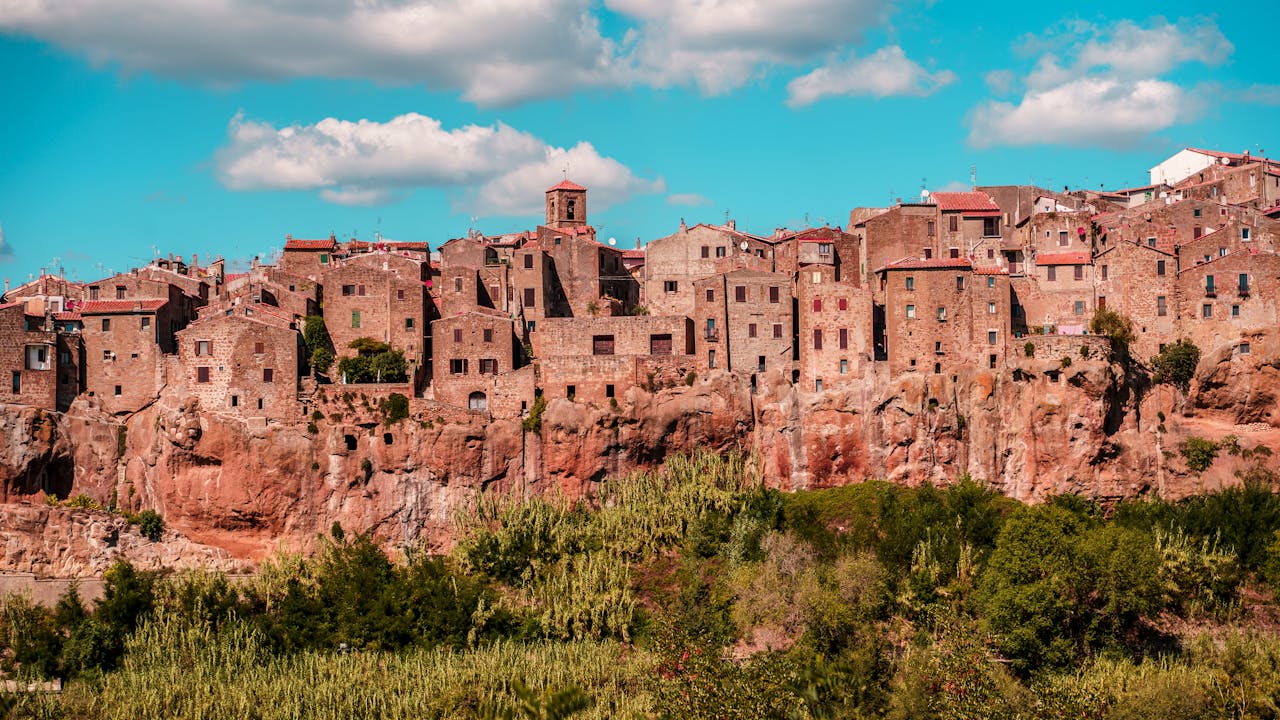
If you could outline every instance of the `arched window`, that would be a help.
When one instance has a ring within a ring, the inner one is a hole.
[[[477,391],[470,394],[468,400],[468,409],[475,411],[487,411],[487,398],[485,393]]]
[[[575,213],[576,201],[571,199],[567,201],[566,210],[566,217],[569,221],[575,219]]]

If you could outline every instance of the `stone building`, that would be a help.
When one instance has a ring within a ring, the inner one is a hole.
[[[132,299],[87,300],[79,309],[82,318],[85,365],[85,390],[100,400],[104,409],[112,413],[135,412],[153,400],[164,383],[164,365],[162,355],[176,353],[175,334],[178,327],[178,310],[167,298]]]
[[[606,403],[621,398],[630,387],[649,383],[661,373],[673,382],[695,368],[693,322],[684,316],[623,316],[558,318],[544,320],[539,331],[543,344],[556,349],[538,358],[542,388],[549,398],[567,397],[594,403]]]
[[[773,241],[775,262],[773,270],[794,275],[807,265],[825,265],[833,268],[836,281],[859,285],[865,284],[865,259],[860,237],[837,228],[823,227],[802,230],[778,235]]]
[[[796,358],[794,342],[796,332],[793,282],[791,274],[741,268],[703,278],[693,283],[694,308],[691,314],[697,329],[696,346],[702,367],[723,369],[746,375],[758,374],[777,369],[789,374]]]
[[[1175,295],[1178,261],[1176,254],[1142,243],[1121,241],[1112,243],[1094,258],[1094,270],[1096,306],[1113,310],[1131,319],[1134,326],[1135,339],[1131,347],[1132,355],[1143,360],[1157,353],[1160,346],[1176,339],[1178,310]]]
[[[512,264],[509,251],[501,253],[498,247],[479,238],[454,238],[440,246],[441,267],[440,271],[441,315],[446,316],[468,311],[475,308],[487,308],[508,311],[512,297]]]
[[[513,371],[524,365],[523,351],[510,316],[503,312],[487,308],[472,308],[432,321],[433,346],[432,388],[435,400],[478,411],[490,411],[495,385]]]
[[[680,229],[674,234],[651,241],[646,246],[645,269],[645,298],[650,314],[693,316],[697,297],[691,290],[695,281],[738,268],[772,272],[774,258],[772,242],[767,239],[738,231],[733,223],[723,226],[703,224],[687,227],[682,221]]]
[[[1274,331],[1280,318],[1276,306],[1280,299],[1280,255],[1272,253],[1256,253],[1246,249],[1238,249],[1227,254],[1184,266],[1177,274],[1179,335],[1188,337],[1207,355],[1259,332]]]
[[[248,416],[262,416],[286,419],[295,416],[301,409],[298,399],[298,386],[301,373],[301,337],[291,317],[268,305],[243,304],[220,312],[207,312],[177,334],[178,364],[181,370],[181,381],[189,392],[198,398],[202,409]]]
[[[77,302],[83,299],[84,289],[80,284],[66,280],[63,276],[42,274],[40,276],[10,289],[7,285],[2,299],[4,303],[24,302],[27,314],[43,316],[47,313],[57,313],[71,310]]]
[[[286,241],[277,265],[281,270],[298,276],[318,280],[323,272],[328,269],[339,249],[335,236],[331,234],[329,238],[316,240],[308,239],[296,239],[286,234]]]
[[[887,328],[887,351],[890,374],[895,375],[911,372],[944,373],[975,367],[993,369],[1003,366],[1009,346],[1010,289],[1007,271],[996,267],[973,267],[967,259],[904,260],[878,270],[885,294],[885,321]]]
[[[801,390],[814,392],[848,386],[861,379],[870,362],[874,359],[873,338],[873,304],[870,288],[853,282],[837,281],[835,265],[813,264],[804,267],[797,276],[796,289],[798,321],[798,382]]]
[[[429,369],[429,322],[433,320],[426,287],[428,267],[424,261],[385,251],[374,251],[331,261],[323,275],[324,299],[323,315],[338,358],[356,355],[349,344],[360,338],[368,338],[385,343],[404,353],[408,377],[419,390],[427,379]]]
[[[0,403],[22,404],[53,410],[58,407],[58,372],[57,335],[45,321],[45,316],[27,316],[24,302],[11,302],[0,306],[0,370],[5,376],[0,387]]]
[[[1013,282],[1013,291],[1021,311],[1018,319],[1024,319],[1028,328],[1050,328],[1066,334],[1081,334],[1087,327],[1096,308],[1092,254],[1086,250],[1037,254],[1035,258],[1034,273]]]

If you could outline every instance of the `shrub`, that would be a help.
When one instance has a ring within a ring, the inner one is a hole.
[[[1035,354],[1035,346],[1033,342],[1029,341],[1025,343],[1023,348],[1026,357],[1033,358]]]
[[[366,481],[371,477],[373,470],[373,465],[370,459],[366,457],[361,462],[361,470]]]
[[[536,433],[540,432],[541,427],[542,415],[546,408],[546,402],[545,395],[540,394],[536,396],[532,406],[529,411],[528,415],[522,422],[522,430],[525,432],[532,432]]]
[[[1091,348],[1087,345],[1082,345],[1080,349],[1080,355],[1082,358],[1087,359],[1091,356]]]
[[[117,429],[117,453],[118,457],[123,458],[125,455],[127,449],[128,431],[127,425],[121,424]]]
[[[1072,360],[1070,356],[1063,356],[1061,363],[1062,368],[1068,368],[1072,365]]]
[[[691,387],[696,381],[697,377],[697,373],[691,370],[685,375],[684,382],[686,385]]]
[[[140,531],[144,536],[153,541],[159,541],[163,533],[165,525],[163,518],[154,509],[146,509],[137,514],[135,522],[138,526]]]
[[[311,420],[317,422],[322,421],[325,417],[323,412],[317,409],[312,412],[311,416]]]
[[[326,373],[332,365],[334,355],[331,349],[332,343],[322,316],[309,316],[304,320],[303,339],[309,361],[314,369],[321,373]]]
[[[345,378],[347,383],[397,383],[406,381],[406,365],[403,353],[393,349],[387,344],[365,337],[351,341],[348,346],[358,352],[357,356],[342,358],[338,364],[338,370]]]
[[[1188,438],[1179,444],[1179,449],[1189,469],[1198,474],[1210,467],[1217,455],[1219,448],[1218,443],[1199,437],[1193,436]]]
[[[406,419],[409,417],[409,399],[405,395],[398,393],[392,393],[387,398],[382,401],[380,408],[384,418],[384,424],[388,426]]]
[[[318,434],[318,425],[313,421],[308,423],[306,429],[309,434]]]
[[[1114,354],[1123,358],[1128,356],[1128,350],[1135,337],[1132,320],[1114,310],[1100,307],[1095,313],[1090,323],[1090,333],[1106,337],[1111,341]]]
[[[1171,384],[1185,391],[1194,375],[1200,356],[1200,350],[1190,339],[1184,338],[1168,345],[1151,361],[1154,382]]]

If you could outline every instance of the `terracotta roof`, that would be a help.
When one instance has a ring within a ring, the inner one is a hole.
[[[168,303],[168,299],[151,299],[129,300],[98,300],[84,302],[80,309],[81,315],[145,312],[153,312]]]
[[[566,179],[550,188],[545,192],[550,192],[559,190],[580,191],[585,191],[588,189],[586,188]]]
[[[1074,251],[1076,252],[1053,253],[1037,254],[1036,261],[1036,265],[1079,265],[1090,264],[1091,260],[1091,254],[1087,251]]]
[[[1008,269],[997,266],[983,266],[981,267],[974,267],[972,270],[974,274],[981,275],[1008,275],[1009,273]]]
[[[887,264],[875,272],[891,270],[910,269],[968,269],[972,267],[971,260],[964,258],[920,259],[903,258]]]
[[[58,321],[78,321],[82,319],[81,312],[69,311],[71,312],[61,312],[53,313],[53,318]]]
[[[646,255],[646,251],[643,249],[631,249],[622,251],[624,259],[645,259]]]
[[[25,302],[12,302],[8,303],[0,304],[0,310],[4,310],[12,308],[21,306],[25,306]]]
[[[999,206],[984,192],[975,191],[971,192],[938,192],[931,194],[932,198],[939,209],[944,211],[979,212],[1000,211]]]
[[[349,249],[364,249],[381,247],[391,250],[418,250],[425,251],[429,250],[429,244],[424,241],[392,241],[386,240],[379,242],[371,242],[356,240],[351,240],[348,244]]]
[[[325,250],[333,250],[336,246],[336,241],[332,238],[320,240],[295,239],[291,238],[286,241],[284,248],[287,251],[291,250],[300,251]]]

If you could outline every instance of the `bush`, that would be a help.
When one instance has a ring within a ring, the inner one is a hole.
[[[317,372],[326,373],[332,365],[334,355],[331,348],[332,344],[324,319],[320,316],[309,316],[305,319],[302,336],[310,364]]]
[[[684,381],[686,385],[691,387],[696,381],[697,377],[697,372],[690,370],[685,376]]]
[[[398,393],[392,393],[387,398],[382,401],[380,408],[384,418],[384,424],[388,426],[406,419],[409,417],[409,399],[405,395]]]
[[[1029,358],[1033,358],[1035,354],[1035,346],[1033,342],[1027,341],[1023,347],[1025,356]]]
[[[1091,356],[1091,348],[1087,345],[1082,345],[1080,349],[1080,355],[1082,358],[1087,359]]]
[[[1125,359],[1128,355],[1129,348],[1135,338],[1133,324],[1130,318],[1113,310],[1105,308],[1098,308],[1095,313],[1090,323],[1090,332],[1096,335],[1107,337],[1111,342],[1114,354]]]
[[[1154,382],[1171,384],[1185,391],[1188,387],[1190,380],[1194,377],[1200,356],[1200,349],[1189,339],[1184,338],[1168,345],[1151,361]]]
[[[1199,437],[1193,436],[1188,438],[1179,444],[1179,449],[1189,469],[1198,475],[1210,467],[1217,455],[1219,448],[1218,443]]]
[[[163,533],[165,525],[163,518],[154,509],[146,509],[137,514],[133,521],[138,525],[140,531],[144,536],[153,541],[159,541]]]
[[[357,351],[358,356],[342,358],[338,364],[338,370],[348,383],[397,383],[407,381],[406,365],[403,353],[393,349],[387,344],[367,338],[356,338],[348,346]]]
[[[1061,363],[1062,368],[1068,368],[1072,365],[1072,360],[1070,356],[1063,356]]]
[[[529,411],[528,416],[522,420],[522,431],[536,433],[540,432],[541,427],[542,415],[546,408],[546,402],[545,395],[540,394],[536,396],[532,406]]]
[[[313,435],[318,433],[318,425],[313,421],[308,423],[306,428],[308,433]]]

